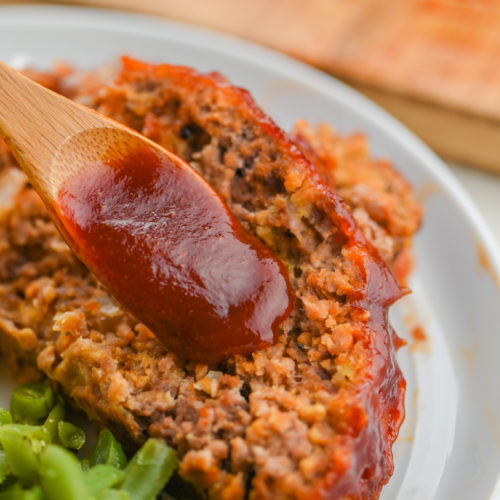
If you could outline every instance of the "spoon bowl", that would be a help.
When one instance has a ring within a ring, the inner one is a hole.
[[[10,147],[18,162],[30,179],[39,194],[46,203],[52,204],[63,183],[71,176],[99,160],[105,160],[115,156],[124,156],[139,143],[146,144],[171,158],[173,162],[183,163],[181,159],[135,131],[91,109],[70,100],[47,89],[0,61],[0,132]]]
[[[291,313],[293,299],[287,271],[283,263],[258,240],[246,232],[217,193],[194,169],[180,158],[135,131],[40,86],[4,64],[0,63],[0,129],[21,166],[46,205],[57,227],[72,250],[125,309],[142,321],[169,349],[182,357],[208,363],[216,363],[233,354],[247,354],[276,342],[279,324]]]

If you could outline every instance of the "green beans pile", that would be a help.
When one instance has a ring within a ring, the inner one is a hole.
[[[12,395],[9,411],[0,408],[0,500],[154,500],[170,478],[177,464],[175,452],[159,439],[149,439],[128,462],[121,446],[108,429],[100,431],[94,450],[89,458],[78,459],[74,453],[83,446],[86,436],[82,429],[65,420],[65,408],[62,400],[58,399],[48,385],[40,383],[19,386]]]

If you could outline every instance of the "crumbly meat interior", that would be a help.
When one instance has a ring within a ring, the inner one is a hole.
[[[333,131],[328,124],[322,123],[314,128],[301,118],[294,126],[291,136],[314,166],[325,183],[333,188],[349,206],[356,221],[369,241],[373,244],[392,269],[397,278],[404,283],[412,269],[412,238],[421,223],[422,208],[415,198],[410,185],[394,168],[387,159],[373,160],[370,156],[366,137],[360,133],[354,133],[347,136],[341,136]]]
[[[0,186],[0,345],[5,356],[21,378],[32,378],[41,373],[58,383],[90,416],[136,443],[148,436],[160,436],[179,451],[179,474],[215,499],[375,498],[392,472],[392,445],[403,417],[404,381],[394,358],[398,341],[386,321],[386,307],[400,295],[398,285],[384,262],[362,233],[345,205],[318,177],[298,148],[257,108],[247,93],[231,86],[219,75],[200,75],[192,70],[173,66],[153,66],[126,59],[114,82],[92,75],[77,78],[67,73],[53,85],[60,91],[136,129],[185,158],[218,190],[240,221],[271,248],[287,264],[297,301],[291,316],[282,326],[278,344],[248,357],[235,357],[216,367],[187,362],[166,351],[146,327],[124,312],[76,259],[59,236],[42,203],[3,147]]]

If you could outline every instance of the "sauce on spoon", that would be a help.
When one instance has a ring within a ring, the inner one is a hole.
[[[233,354],[246,354],[276,342],[278,325],[291,313],[292,295],[285,266],[259,241],[244,230],[215,191],[187,164],[177,157],[169,157],[149,145],[137,142],[136,146],[129,149],[125,155],[106,156],[67,178],[59,190],[57,198],[59,220],[72,248],[121,304],[146,324],[170,350],[185,358],[213,364]]]

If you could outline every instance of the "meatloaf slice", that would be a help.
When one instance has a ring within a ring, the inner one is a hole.
[[[411,254],[412,238],[421,223],[422,211],[413,194],[411,187],[386,159],[374,160],[370,158],[366,137],[359,132],[343,137],[333,131],[328,124],[323,123],[314,128],[304,120],[298,120],[292,132],[292,137],[313,165],[323,181],[338,192],[351,209],[354,217],[365,235],[391,267],[401,283],[405,281],[411,269]]]
[[[179,474],[215,499],[375,499],[393,471],[391,447],[403,418],[404,382],[394,356],[399,341],[387,322],[387,307],[403,293],[386,264],[364,236],[343,201],[322,181],[298,148],[254,103],[247,92],[233,87],[218,74],[201,75],[188,68],[167,65],[153,66],[126,58],[115,82],[101,87],[93,82],[95,95],[72,85],[72,95],[138,130],[187,159],[216,188],[245,227],[263,241],[287,264],[296,297],[293,314],[282,326],[277,345],[212,367],[185,361],[166,351],[147,328],[121,309],[65,246],[36,194],[6,156],[3,161],[0,188],[15,178],[18,190],[5,191],[0,218],[0,345],[16,372],[32,376],[32,365],[61,386],[88,415],[136,443],[148,436],[160,436],[179,451]]]
[[[299,119],[293,128],[291,138],[300,148],[315,169],[322,181],[336,191],[348,205],[355,219],[365,236],[376,248],[389,265],[401,283],[405,283],[412,266],[412,238],[420,224],[422,216],[422,208],[415,198],[410,185],[386,158],[374,160],[370,156],[366,137],[360,133],[341,135],[334,132],[330,125],[323,123],[314,128],[303,119]],[[59,72],[61,76],[54,81],[53,88],[72,98],[92,107],[100,106],[99,94],[110,92],[112,88],[117,89],[117,85],[108,85],[115,75],[110,67],[104,67],[99,72],[68,74],[68,69],[63,67]],[[134,114],[130,114],[125,110],[120,110],[125,121],[153,137],[158,137],[158,132],[149,120],[145,123]],[[175,126],[176,133],[164,139],[167,144],[177,143],[178,152],[189,158],[190,154],[185,151],[186,146],[185,141],[179,141],[179,127]],[[48,84],[54,76],[39,75],[39,80]],[[162,130],[162,135],[171,134],[172,128]],[[183,134],[191,134],[191,129],[185,128]]]

